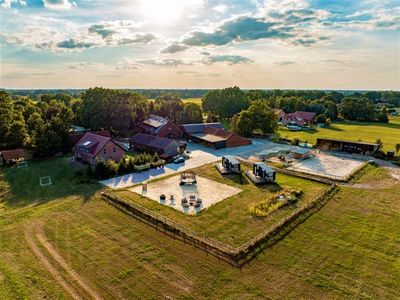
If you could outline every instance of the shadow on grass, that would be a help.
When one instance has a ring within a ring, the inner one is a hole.
[[[84,202],[88,202],[94,194],[103,188],[99,183],[87,183],[79,184],[75,174],[77,170],[82,169],[82,166],[69,163],[70,157],[57,158],[42,160],[33,160],[28,162],[28,167],[19,169],[15,166],[3,168],[4,177],[10,187],[10,191],[3,201],[7,207],[23,207],[29,205],[39,205],[60,198],[64,198],[70,196],[77,196],[82,197]],[[48,186],[40,186],[39,179],[46,176],[50,176],[52,184]]]
[[[280,191],[283,190],[282,186],[279,184],[275,182],[276,183],[269,183],[262,185],[257,185],[256,187],[260,190],[264,192],[268,192],[275,193]]]
[[[250,183],[247,178],[243,173],[239,173],[241,174],[235,174],[223,175],[224,178],[229,182],[234,183],[240,185],[246,185],[250,184]]]

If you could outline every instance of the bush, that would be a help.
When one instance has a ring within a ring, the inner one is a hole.
[[[299,145],[300,141],[301,142],[299,138],[294,138],[291,143],[293,143],[291,144],[296,146]]]

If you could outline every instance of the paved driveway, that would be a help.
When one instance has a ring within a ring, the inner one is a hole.
[[[232,148],[228,148],[216,150],[194,143],[189,143],[188,148],[191,152],[191,158],[180,164],[169,163],[163,168],[149,170],[138,173],[134,173],[121,176],[102,181],[100,183],[112,188],[124,188],[146,181],[190,169],[196,168],[206,164],[218,161],[223,155],[235,155],[247,159],[250,157],[257,157],[266,156],[272,153],[276,153],[283,150],[287,150],[299,148],[299,147],[289,145],[277,144],[264,139],[252,139],[253,144],[245,146]]]
[[[133,173],[125,175],[112,178],[105,180],[99,182],[113,189],[129,187],[139,183],[151,180],[157,178],[162,177],[179,172],[190,169],[196,168],[203,165],[214,162],[218,161],[220,159],[219,156],[200,150],[193,150],[191,154],[191,158],[180,164],[173,164],[175,163],[166,164],[164,168],[151,169],[146,171]]]

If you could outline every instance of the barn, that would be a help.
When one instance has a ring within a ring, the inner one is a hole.
[[[171,121],[166,118],[151,114],[150,113],[149,117],[142,122],[139,127],[139,132],[145,134],[172,139],[178,139],[182,137],[182,130],[175,124]]]
[[[316,147],[317,149],[324,150],[338,151],[366,155],[373,155],[379,148],[379,144],[374,143],[362,142],[356,142],[344,140],[334,139],[321,138],[317,138]]]
[[[145,134],[139,133],[130,138],[130,148],[153,152],[157,152],[160,156],[160,157],[164,159],[168,159],[175,156],[179,154],[180,144],[176,140]]]

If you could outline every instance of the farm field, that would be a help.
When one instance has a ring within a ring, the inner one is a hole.
[[[101,200],[98,193],[86,198],[81,195],[61,196],[33,207],[29,206],[18,207],[10,206],[0,212],[0,299],[40,299],[44,298],[69,299],[75,294],[85,298],[100,294],[103,299],[122,299],[140,297],[144,299],[172,298],[199,299],[256,299],[284,298],[289,299],[348,299],[352,298],[375,299],[395,299],[400,297],[400,268],[398,261],[400,238],[398,234],[398,216],[400,212],[400,200],[396,197],[400,192],[400,184],[390,181],[382,169],[369,173],[367,180],[387,180],[391,183],[371,191],[342,186],[339,193],[320,210],[295,229],[286,237],[240,270],[233,267],[188,245],[174,239],[124,214]],[[73,192],[72,185],[63,182],[64,193]],[[359,182],[366,182],[361,176]]]
[[[200,105],[202,104],[202,98],[186,98],[181,100],[185,103],[194,103]]]
[[[209,164],[192,170],[203,177],[243,190],[242,192],[215,204],[207,209],[196,215],[188,215],[133,192],[128,189],[115,192],[114,194],[139,204],[169,218],[179,224],[191,229],[199,235],[214,239],[218,241],[226,243],[232,246],[239,246],[291,213],[295,209],[313,199],[329,187],[323,184],[282,174],[277,174],[276,184],[271,184],[263,186],[256,186],[249,181],[245,175],[241,176],[236,175],[222,176],[212,164]],[[251,205],[266,199],[274,193],[286,188],[299,188],[304,192],[296,205],[287,205],[264,218],[253,217],[249,211]],[[243,165],[242,170],[247,170]],[[181,202],[179,197],[176,202]]]
[[[400,116],[389,116],[390,121],[388,124],[380,123],[346,121],[340,122],[335,122],[328,128],[318,128],[315,130],[295,132],[289,130],[281,126],[278,132],[282,138],[290,138],[288,139],[298,138],[302,141],[307,141],[310,143],[315,144],[317,138],[329,138],[350,140],[354,141],[375,142],[379,137],[383,142],[383,149],[386,151],[395,150],[395,145],[400,142]]]

